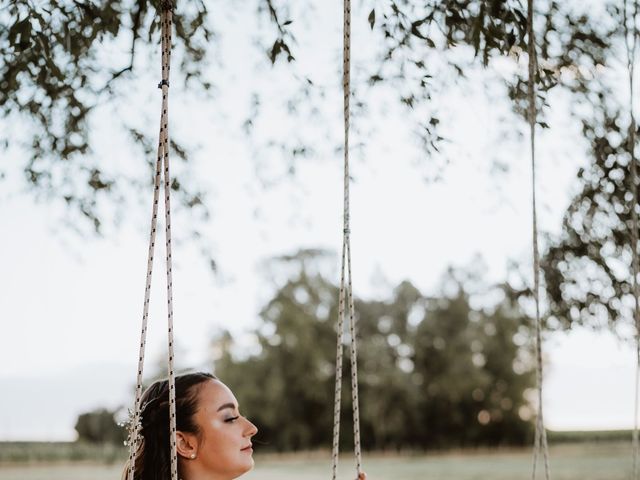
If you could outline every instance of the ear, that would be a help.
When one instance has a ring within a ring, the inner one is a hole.
[[[178,431],[176,432],[177,450],[178,455],[187,459],[195,459],[197,455],[198,443],[196,435],[194,434]]]

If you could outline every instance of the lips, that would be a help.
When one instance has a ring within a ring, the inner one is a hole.
[[[252,450],[252,444],[249,444],[249,445],[241,449],[241,451],[247,451]]]

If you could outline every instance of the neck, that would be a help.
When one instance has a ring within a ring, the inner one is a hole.
[[[233,480],[233,477],[217,473],[213,473],[206,470],[204,465],[196,460],[189,462],[181,468],[179,479],[182,480]]]

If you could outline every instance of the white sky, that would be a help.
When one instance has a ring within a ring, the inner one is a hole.
[[[89,241],[58,228],[61,211],[55,205],[37,204],[19,192],[18,172],[10,172],[0,206],[3,233],[0,237],[0,366],[0,439],[72,439],[76,414],[96,406],[128,404],[130,388],[134,381],[145,275],[149,201],[140,206],[134,198],[129,216],[120,229],[107,228],[107,238]],[[355,294],[370,297],[407,278],[427,293],[438,288],[438,279],[448,265],[467,266],[479,252],[488,266],[488,280],[504,279],[509,259],[525,262],[530,258],[530,188],[526,144],[501,139],[500,120],[508,105],[493,105],[478,89],[439,100],[446,108],[442,126],[453,144],[445,150],[451,161],[443,182],[427,185],[412,162],[417,154],[407,121],[393,111],[383,116],[380,98],[369,98],[372,114],[385,119],[373,138],[353,139],[367,142],[366,161],[354,154],[355,182],[352,187],[352,239]],[[201,146],[190,162],[191,176],[214,192],[210,199],[213,220],[206,226],[224,281],[214,281],[192,244],[174,244],[175,336],[182,350],[177,360],[180,367],[206,367],[208,338],[222,326],[240,334],[256,324],[258,310],[271,292],[260,275],[259,263],[272,255],[291,252],[302,247],[324,247],[338,251],[341,239],[341,170],[339,153],[322,161],[303,161],[294,182],[263,192],[253,184],[253,152],[239,132],[241,120],[236,107],[245,104],[247,91],[257,80],[282,95],[287,91],[285,68],[250,77],[251,59],[239,62],[246,50],[224,46],[226,67],[220,80],[220,93],[210,102],[195,101],[178,85],[171,85],[171,130]],[[553,429],[631,428],[633,417],[633,384],[635,363],[631,347],[619,344],[610,334],[581,331],[550,336],[544,347],[548,364],[545,391],[546,425]],[[557,232],[573,186],[575,171],[585,161],[576,127],[567,120],[562,99],[558,98],[550,132],[539,136],[540,221],[544,232]],[[339,82],[333,61],[339,56],[339,9],[315,11],[319,31],[335,36],[335,42],[300,43],[300,70],[312,71],[319,83],[334,87],[327,98],[327,117],[336,136],[341,129]],[[149,370],[164,348],[166,323],[163,261],[156,261],[147,362]],[[97,151],[110,161],[144,165],[144,161],[105,121],[96,122]],[[160,101],[152,79],[139,78],[140,98],[119,112],[136,123],[154,125]],[[354,52],[366,52],[367,38],[366,12],[354,12]],[[490,157],[496,151],[510,163],[511,174],[496,177],[490,172]],[[283,127],[281,116],[268,117],[255,128],[265,137]],[[191,218],[175,210],[173,218],[174,232],[186,231]],[[254,219],[255,206],[260,206],[261,220]],[[103,111],[101,121],[113,112]]]

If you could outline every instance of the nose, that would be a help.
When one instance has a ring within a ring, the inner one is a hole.
[[[247,428],[245,433],[245,437],[246,436],[250,438],[257,434],[258,430],[258,429],[252,422],[247,419],[246,418],[247,425],[248,423]]]

